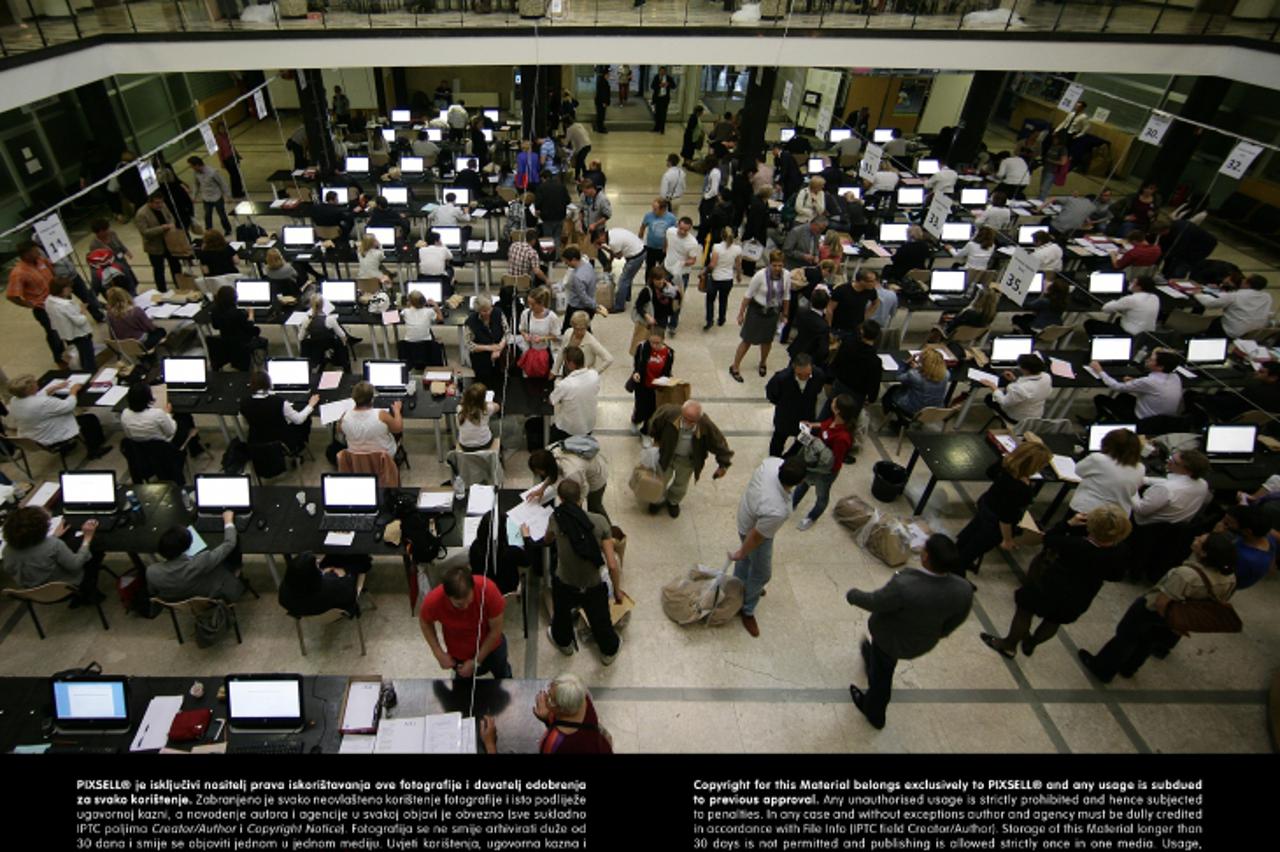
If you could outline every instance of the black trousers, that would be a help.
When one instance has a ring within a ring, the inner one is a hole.
[[[863,712],[873,724],[883,725],[891,693],[893,675],[896,667],[897,660],[882,650],[873,640],[868,644],[863,646],[864,656],[868,677],[868,688],[864,694]]]
[[[164,275],[166,263],[175,281],[176,288],[176,278],[181,272],[181,265],[178,259],[172,255],[166,250],[163,254],[155,255],[149,254],[148,257],[152,267],[154,279],[158,290],[164,293],[168,290]]]
[[[1099,395],[1093,398],[1098,420],[1106,422],[1136,422],[1138,418],[1136,414],[1136,398],[1133,394],[1125,393],[1120,393],[1113,396]]]
[[[733,287],[733,279],[721,281],[708,277],[707,281],[706,302],[706,326],[712,326],[714,309],[718,305],[718,320],[720,325],[724,325],[726,321],[727,308],[730,294]]]
[[[660,133],[664,133],[670,99],[666,98],[659,99],[655,98],[653,101],[654,121],[654,131]]]
[[[554,641],[561,646],[569,646],[573,641],[573,611],[581,608],[587,619],[594,638],[603,655],[610,656],[618,652],[620,640],[612,625],[609,609],[608,590],[603,582],[583,590],[568,585],[553,576],[552,581],[553,610],[551,631]]]
[[[782,457],[784,449],[789,439],[794,438],[799,430],[798,424],[775,424],[774,429],[769,446],[769,455],[775,457]]]
[[[43,307],[32,309],[33,316],[44,329],[46,341],[53,355],[55,361],[61,360],[65,351],[65,346],[59,335],[54,331],[47,313]]]
[[[1139,596],[1128,609],[1117,626],[1115,635],[1095,656],[1090,668],[1100,679],[1106,681],[1118,674],[1130,677],[1137,672],[1155,650],[1162,648],[1171,648],[1177,641],[1177,635],[1170,630],[1161,614],[1147,608],[1145,598]]]
[[[286,142],[286,147],[293,157],[293,168],[296,170],[301,169],[305,169],[307,165],[304,147],[291,139]]]
[[[648,281],[648,276],[652,268],[656,265],[662,265],[665,257],[665,249],[661,248],[646,247],[645,268],[645,281]]]
[[[221,160],[223,167],[228,173],[232,196],[235,198],[243,198],[245,194],[242,177],[236,156],[232,156]]]
[[[79,360],[79,369],[83,371],[96,372],[96,362],[92,335],[86,335],[69,341],[64,341],[64,345],[70,345],[76,348]]]
[[[1095,319],[1088,319],[1084,325],[1085,331],[1091,336],[1128,336],[1128,332],[1117,322],[1111,322]]]
[[[607,132],[605,125],[608,104],[597,103],[595,104],[596,112],[594,124],[594,129],[598,132]]]

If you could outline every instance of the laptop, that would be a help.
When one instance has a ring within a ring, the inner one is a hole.
[[[908,225],[904,223],[882,223],[879,228],[878,242],[883,243],[902,243],[907,241],[908,233]]]
[[[1102,442],[1106,435],[1112,431],[1126,429],[1136,433],[1137,423],[1095,423],[1089,426],[1088,452],[1101,452]]]
[[[97,675],[50,679],[54,727],[57,732],[68,734],[119,734],[130,730],[128,679],[123,676]]]
[[[985,188],[961,188],[959,203],[964,206],[985,206],[988,202],[988,190]]]
[[[392,109],[390,112],[390,119],[393,123],[404,124],[411,123],[411,109]]]
[[[429,128],[426,129],[427,136],[429,141],[436,142],[443,141],[443,128]]]
[[[852,130],[847,128],[834,128],[829,130],[828,135],[828,141],[831,143],[837,143],[843,141],[852,137]]]
[[[406,287],[406,296],[415,292],[421,292],[424,298],[430,302],[434,302],[438,305],[443,304],[445,298],[445,283],[441,281],[421,280],[423,281],[408,281]]]
[[[282,242],[285,248],[298,249],[309,249],[315,246],[316,242],[313,226],[287,225],[282,228]]]
[[[940,162],[936,159],[923,158],[917,161],[916,171],[918,175],[932,175],[937,173],[940,169]]]
[[[396,139],[396,131],[392,128],[382,128],[380,131],[385,142],[392,145]]]
[[[223,528],[222,512],[230,510],[236,513],[235,524],[238,531],[247,530],[252,510],[250,479],[248,475],[224,475],[198,474],[195,478],[196,519],[193,525],[198,532],[220,532]]]
[[[808,174],[813,175],[820,174],[825,170],[826,166],[824,159],[820,157],[810,157],[807,161],[807,168]]]
[[[167,357],[162,359],[162,369],[163,381],[169,393],[194,392],[204,392],[207,388],[206,359],[199,357]]]
[[[924,187],[902,187],[897,190],[897,204],[900,206],[919,206],[924,204]]]
[[[1223,363],[1227,360],[1228,338],[1196,338],[1188,340],[1186,354],[1187,361],[1192,364],[1218,364]]]
[[[397,244],[396,231],[394,227],[388,226],[367,226],[364,232],[366,236],[374,237],[382,248],[392,251],[396,250]]]
[[[1018,231],[1018,243],[1021,245],[1031,245],[1035,234],[1042,231],[1048,231],[1048,226],[1044,225],[1021,225]]]
[[[1257,425],[1211,425],[1207,428],[1205,442],[1205,453],[1214,464],[1223,463],[1247,463],[1253,460],[1257,431]]]
[[[487,108],[482,110],[482,115],[486,118],[496,123],[500,121],[500,116],[499,109]]]
[[[967,275],[964,269],[955,269],[943,270],[935,269],[931,270],[929,287],[930,295],[941,294],[948,298],[960,297],[967,291]]]
[[[861,200],[863,196],[861,187],[857,186],[840,186],[837,194],[842,198],[844,198],[846,194],[852,192],[855,198]]]
[[[232,732],[251,733],[299,733],[305,724],[302,676],[295,674],[274,674],[244,674],[228,675],[225,680],[228,724]]]
[[[1015,364],[1020,356],[1034,352],[1034,340],[1033,336],[1012,335],[996,336],[992,342],[992,349],[990,361],[992,365],[1002,366]]]
[[[448,112],[447,108],[438,110],[437,117],[439,121],[447,121]]]
[[[348,531],[367,532],[375,529],[379,508],[377,476],[361,474],[342,474],[324,473],[321,478],[323,511],[319,526],[322,531]]]
[[[1041,272],[1035,272],[1027,290],[1028,294],[1039,294],[1043,292],[1044,286],[1044,274]]]
[[[116,476],[114,471],[89,471],[69,472],[60,474],[62,512],[69,528],[78,528],[86,521],[94,518],[98,519],[100,527],[108,529],[114,526],[115,515],[119,507],[117,497]]]
[[[391,206],[407,206],[410,200],[408,188],[403,186],[386,186],[381,189],[381,194]]]
[[[273,304],[270,281],[265,280],[255,280],[243,279],[235,282],[237,304],[242,307],[269,307]]]
[[[321,185],[320,198],[322,201],[327,198],[330,193],[334,193],[337,197],[336,204],[345,205],[350,203],[349,187],[345,186],[327,186]]]
[[[941,240],[944,242],[966,242],[972,237],[972,224],[965,222],[945,222],[942,227]]]
[[[460,172],[467,169],[469,162],[476,158],[467,156],[454,157],[454,168],[455,172]]]
[[[403,175],[420,174],[424,172],[424,157],[407,155],[401,157],[399,161],[399,167]]]
[[[795,136],[796,128],[792,127],[785,127],[780,129],[779,134],[779,140],[784,143],[789,141]]]
[[[463,248],[462,231],[461,227],[455,226],[437,226],[430,228],[433,232],[439,235],[442,245],[455,253],[460,253]]]
[[[880,144],[886,143],[890,141],[894,138],[894,130],[891,128],[877,128],[873,130],[873,142]]]
[[[333,305],[336,312],[341,314],[353,313],[359,309],[357,289],[357,282],[350,280],[331,280],[321,281],[321,290],[322,298]]]
[[[1112,363],[1117,364],[1127,363],[1131,360],[1133,339],[1127,336],[1098,336],[1092,338],[1090,351],[1089,362],[1096,361],[1102,364]]]
[[[386,395],[405,396],[408,392],[408,366],[406,362],[400,361],[370,359],[363,362],[363,379],[373,385],[378,395]]]
[[[300,393],[309,392],[311,388],[311,373],[309,360],[304,358],[271,358],[267,360],[266,370],[271,382],[272,390],[278,393]]]
[[[364,174],[370,171],[369,157],[365,156],[345,156],[344,171],[350,174]]]
[[[470,202],[470,193],[469,189],[460,187],[445,187],[441,192],[441,198],[445,200],[450,193],[455,196],[453,203],[459,206],[467,206]]]
[[[1094,272],[1089,275],[1088,292],[1092,294],[1119,294],[1123,292],[1125,283],[1125,273],[1105,272]]]

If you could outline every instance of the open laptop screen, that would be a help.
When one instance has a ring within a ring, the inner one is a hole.
[[[950,292],[955,293],[963,293],[967,288],[967,278],[965,270],[931,270],[929,292],[938,293]]]
[[[286,225],[282,229],[282,239],[285,247],[313,247],[316,242],[313,226]]]
[[[407,205],[409,202],[409,192],[407,187],[386,186],[382,188],[382,194],[391,205]]]
[[[407,109],[391,109],[390,121],[397,123],[407,123],[411,122],[411,110]]]
[[[460,206],[467,206],[470,201],[470,193],[469,189],[458,187],[446,187],[442,192],[442,196],[447,202],[449,194],[454,196],[453,203]]]
[[[1089,292],[1093,294],[1118,294],[1124,291],[1125,275],[1121,273],[1093,272],[1090,276],[1088,287]]]
[[[1132,345],[1132,338],[1123,336],[1109,337],[1100,336],[1092,338],[1091,345],[1090,360],[1102,363],[1120,363],[1127,362],[1131,359]]]
[[[440,236],[442,245],[451,249],[460,249],[462,246],[461,228],[454,226],[438,226],[431,229]]]
[[[217,514],[228,510],[246,512],[252,508],[249,475],[196,475],[196,503],[199,511],[210,514]]]
[[[300,675],[273,674],[269,675],[229,675],[226,679],[227,709],[229,722],[233,728],[283,729],[301,728],[303,721],[303,683]]]
[[[897,203],[902,206],[918,206],[923,204],[924,200],[924,189],[921,187],[905,187],[897,189]]]
[[[1089,437],[1088,448],[1090,452],[1097,452],[1101,450],[1102,442],[1106,435],[1112,431],[1123,429],[1127,429],[1136,433],[1136,423],[1094,423],[1089,428]]]
[[[272,388],[279,391],[300,390],[306,390],[310,388],[311,379],[310,372],[310,362],[306,359],[282,358],[272,358],[267,361],[267,372],[272,384]]]
[[[110,471],[102,472],[65,472],[61,474],[61,493],[64,512],[77,512],[114,511],[116,507],[116,494],[115,473]]]
[[[235,284],[237,303],[246,306],[267,306],[271,304],[271,297],[270,282],[265,280],[237,280]]]
[[[873,141],[878,144],[889,142],[894,138],[894,132],[892,128],[876,128],[873,132]]]
[[[395,228],[387,226],[371,226],[365,228],[365,234],[376,239],[380,247],[393,248],[396,244]]]
[[[1019,356],[1032,353],[1034,349],[1034,339],[1029,336],[1000,336],[993,339],[991,362],[1001,364],[1011,364],[1016,363]]]
[[[322,296],[327,301],[334,304],[348,304],[355,303],[357,299],[357,282],[348,280],[325,280],[321,285]]]
[[[334,203],[344,205],[348,204],[350,200],[349,191],[349,187],[343,186],[321,186],[320,198],[327,203]],[[336,200],[332,202],[328,202],[328,197],[331,193],[335,194]]]
[[[1228,342],[1227,338],[1202,338],[1188,340],[1187,359],[1189,363],[1213,363],[1222,362],[1226,360]]]
[[[1018,237],[1018,243],[1021,245],[1031,245],[1035,234],[1041,231],[1048,231],[1048,227],[1044,225],[1024,225],[1019,226]]]
[[[879,233],[879,241],[883,243],[898,243],[907,241],[908,231],[908,225],[904,223],[881,223]]]
[[[403,174],[419,174],[423,172],[424,168],[424,158],[419,156],[411,156],[408,155],[400,157],[399,164],[400,169]]]
[[[381,361],[365,360],[363,367],[365,380],[377,388],[402,388],[407,385],[408,377],[407,363],[399,361]]]
[[[960,192],[960,204],[967,206],[978,206],[988,204],[988,190],[985,188],[963,188]]]
[[[426,300],[441,304],[444,300],[444,283],[441,281],[412,281],[407,283],[407,290],[406,295],[410,294],[416,291],[421,292]]]
[[[363,511],[370,511],[378,509],[377,477],[370,475],[334,474],[323,474],[322,479],[322,496],[324,508],[328,511],[342,512]]]
[[[923,158],[918,161],[916,170],[918,175],[929,175],[936,174],[940,169],[940,163],[938,159]]]
[[[970,223],[964,222],[947,222],[943,224],[941,238],[943,242],[961,242],[968,241],[972,235],[972,227]]]
[[[68,680],[51,680],[55,724],[60,728],[90,730],[95,729],[125,729],[129,724],[127,680],[123,677],[99,676],[91,678]]]
[[[203,390],[207,384],[205,359],[196,357],[175,357],[162,359],[162,372],[165,384],[169,390]]]
[[[1255,448],[1257,425],[1210,425],[1207,430],[1205,445],[1206,454],[1210,456],[1228,457],[1233,456],[1251,456]]]
[[[348,173],[367,173],[369,170],[369,157],[365,156],[347,156],[345,159],[345,171]]]

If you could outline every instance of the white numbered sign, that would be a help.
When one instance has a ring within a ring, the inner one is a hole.
[[[1159,146],[1172,123],[1173,118],[1170,114],[1159,112],[1153,112],[1139,135],[1139,141]]]
[[[1236,179],[1241,179],[1252,163],[1263,150],[1261,146],[1249,142],[1239,141],[1225,161],[1220,169],[1220,173]]]
[[[33,227],[39,241],[50,261],[56,262],[72,254],[75,249],[58,214],[53,212],[49,217],[35,221]]]
[[[789,111],[791,108],[791,103],[793,92],[793,84],[789,79],[784,82],[784,89],[782,103],[785,111]]]
[[[1072,83],[1066,90],[1062,96],[1058,104],[1058,109],[1062,111],[1070,113],[1073,109],[1084,93],[1084,89],[1083,85],[1076,83]]]
[[[254,98],[255,110],[259,119],[264,119],[267,115],[267,109],[264,95],[261,89],[254,93]]]
[[[883,154],[883,150],[880,146],[873,144],[868,144],[860,163],[859,174],[863,179],[869,181],[873,180],[878,171]]]
[[[942,193],[935,193],[923,222],[924,229],[936,238],[941,238],[943,227],[951,213],[952,203],[951,198]]]
[[[216,155],[218,152],[218,147],[215,135],[208,123],[201,123],[199,127],[207,152],[211,155]]]
[[[150,163],[144,162],[139,162],[138,168],[146,193],[149,195],[159,190],[160,186],[155,170]]]
[[[1029,288],[1035,274],[1038,270],[1038,263],[1030,253],[1022,249],[1015,249],[1008,264],[998,279],[997,285],[999,289],[1019,306],[1023,304]]]

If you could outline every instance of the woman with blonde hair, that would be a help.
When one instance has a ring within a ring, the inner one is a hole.
[[[718,325],[723,326],[726,321],[727,307],[731,289],[742,276],[742,247],[736,242],[733,229],[725,226],[720,235],[720,241],[711,246],[710,253],[705,269],[706,281],[706,314],[704,330],[710,330],[715,319],[715,309],[718,302]]]
[[[945,334],[947,338],[952,337],[959,328],[966,326],[985,329],[990,327],[995,321],[1001,297],[1001,292],[994,287],[986,287],[981,289],[970,305],[961,311],[947,322],[945,328]]]
[[[997,546],[1009,551],[1016,546],[1014,536],[1016,528],[1036,493],[1031,479],[1051,462],[1054,453],[1039,441],[1023,440],[1015,450],[990,466],[985,472],[994,484],[979,498],[975,515],[955,539],[959,554],[958,565],[966,571],[977,573],[983,556]]]
[[[1054,531],[1045,536],[1043,549],[1034,559],[1023,584],[1014,594],[1016,608],[1007,635],[1001,638],[985,633],[980,634],[981,641],[1007,658],[1013,658],[1020,643],[1023,654],[1030,657],[1036,646],[1054,637],[1060,625],[1073,623],[1088,610],[1104,582],[1122,579],[1130,554],[1126,541],[1132,529],[1127,510],[1115,505],[1100,505],[1085,514],[1077,514],[1068,522],[1072,527],[1085,529],[1085,535]],[[1033,633],[1030,628],[1033,616],[1039,616],[1042,620]]]
[[[358,246],[358,262],[357,279],[375,279],[385,286],[391,282],[390,276],[383,270],[382,265],[385,257],[385,253],[376,237],[366,234],[360,240]]]
[[[559,340],[559,322],[554,312],[550,310],[551,293],[548,287],[537,287],[530,291],[527,298],[527,306],[520,316],[517,329],[521,337],[523,352],[518,363],[526,376],[532,378],[542,378],[550,375],[552,360],[551,345]]]
[[[489,424],[490,418],[500,410],[498,404],[487,399],[488,389],[482,382],[473,382],[463,394],[459,405],[458,420],[458,438],[461,448],[465,451],[477,451],[489,448],[494,440]]]
[[[899,383],[886,391],[882,400],[885,412],[896,414],[902,422],[903,427],[920,409],[942,405],[945,398],[949,374],[942,354],[935,348],[927,348],[917,356],[912,356],[896,377]]]
[[[561,335],[560,346],[556,351],[552,373],[559,378],[564,372],[564,363],[563,354],[565,347],[574,346],[582,350],[584,358],[583,369],[592,369],[601,374],[613,363],[613,357],[608,351],[589,330],[590,316],[584,311],[575,311],[570,318],[570,328]]]
[[[127,290],[120,287],[112,287],[107,292],[107,320],[109,329],[113,338],[120,340],[132,339],[141,341],[144,349],[153,350],[168,333],[163,329],[157,328],[144,310],[136,305]]]
[[[279,294],[301,300],[302,294],[299,278],[299,271],[285,259],[282,253],[276,248],[271,248],[266,252],[264,265],[266,279],[274,284]]]
[[[961,249],[953,251],[953,257],[958,261],[963,261],[965,270],[984,271],[989,267],[991,258],[994,252],[996,237],[996,232],[990,227],[981,225],[973,238],[966,243]]]
[[[313,366],[324,361],[332,360],[345,369],[349,367],[350,360],[347,348],[347,334],[340,324],[336,315],[324,312],[324,298],[319,294],[314,294],[311,299],[310,309],[306,320],[298,328],[301,349],[304,355],[312,361]]]

